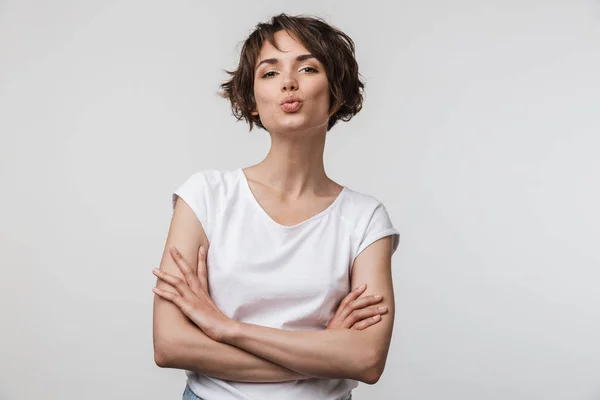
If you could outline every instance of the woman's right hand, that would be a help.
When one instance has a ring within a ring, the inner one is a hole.
[[[341,302],[334,316],[328,325],[327,330],[332,329],[348,329],[363,330],[370,326],[375,324],[381,320],[381,315],[388,311],[386,306],[372,306],[382,301],[383,297],[377,297],[375,295],[358,298],[366,289],[366,284],[351,291]]]

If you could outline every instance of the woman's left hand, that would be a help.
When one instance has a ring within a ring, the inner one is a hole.
[[[178,306],[185,315],[213,340],[221,342],[225,336],[233,327],[234,321],[229,318],[218,309],[212,300],[208,292],[206,261],[206,254],[202,254],[204,250],[203,246],[198,254],[198,274],[196,275],[188,263],[174,246],[170,249],[170,253],[183,275],[183,279],[158,269],[153,269],[153,273],[160,279],[173,287],[177,292],[170,291],[157,288],[153,288],[153,292],[162,298],[169,301]]]

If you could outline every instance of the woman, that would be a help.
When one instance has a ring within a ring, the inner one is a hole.
[[[317,18],[280,15],[257,27],[243,45],[239,66],[222,86],[222,95],[231,101],[234,116],[269,132],[272,142],[267,158],[254,166],[232,170],[203,170],[192,175],[173,195],[174,212],[160,268],[153,271],[158,278],[154,310],[155,361],[159,366],[186,370],[188,380],[183,399],[223,400],[290,399],[349,399],[358,381],[375,384],[383,372],[393,328],[394,304],[390,259],[400,240],[382,203],[373,197],[335,183],[325,175],[323,157],[326,134],[338,120],[350,120],[362,107],[362,87],[354,54],[354,44],[347,35]]]

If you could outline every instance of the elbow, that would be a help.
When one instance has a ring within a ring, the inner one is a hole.
[[[154,361],[157,366],[161,368],[173,368],[173,361],[171,357],[173,353],[171,345],[171,342],[163,339],[158,339],[154,338]]]
[[[376,384],[379,380],[383,372],[383,370],[378,368],[370,368],[363,373],[363,377],[361,381],[367,384],[372,385]]]
[[[379,354],[375,354],[370,358],[370,362],[366,363],[366,368],[363,369],[360,380],[365,383],[371,385],[376,384],[382,376],[385,366],[385,357],[381,357]]]
[[[168,364],[165,352],[161,349],[154,348],[154,361],[157,366],[161,368],[167,368]]]
[[[168,367],[168,363],[167,354],[163,345],[156,342],[155,340],[154,345],[154,361],[157,366],[161,368],[166,368]]]

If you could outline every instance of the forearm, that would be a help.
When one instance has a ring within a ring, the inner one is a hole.
[[[195,371],[205,375],[221,379],[242,382],[280,382],[307,379],[311,377],[290,370],[275,363],[228,344],[215,341],[208,337],[194,325],[188,324],[180,330],[179,328],[176,337],[163,341],[161,351],[163,355],[160,367],[165,367]]]
[[[222,341],[227,343],[304,375],[314,376],[324,378],[340,378],[354,379],[369,383],[376,378],[372,378],[376,373],[376,355],[369,345],[364,331],[346,329],[309,331],[295,331],[283,330],[245,323],[236,322]]]

